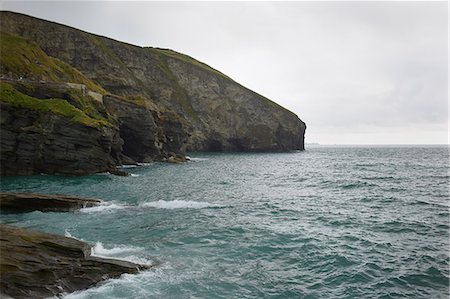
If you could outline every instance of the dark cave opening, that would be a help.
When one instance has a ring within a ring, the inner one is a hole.
[[[120,133],[120,137],[123,139],[124,143],[122,147],[122,150],[123,154],[135,160],[139,160],[142,154],[142,150],[143,146],[141,139],[137,136],[135,135],[135,131],[123,124],[119,126]]]

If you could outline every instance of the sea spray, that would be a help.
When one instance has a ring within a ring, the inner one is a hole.
[[[150,207],[162,209],[195,209],[212,208],[216,208],[225,207],[221,205],[205,202],[192,201],[178,200],[167,201],[163,200],[157,200],[159,201],[150,202],[146,202],[139,205],[142,207]]]
[[[90,213],[109,212],[113,212],[113,211],[125,209],[128,206],[123,204],[111,202],[102,202],[101,204],[97,206],[80,209],[80,212],[85,213]]]

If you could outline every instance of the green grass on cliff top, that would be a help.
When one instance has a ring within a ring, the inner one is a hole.
[[[213,68],[208,65],[197,60],[187,55],[174,51],[170,49],[154,48],[149,47],[148,49],[156,53],[164,55],[170,58],[172,58],[183,61],[201,68],[209,72],[211,72],[219,76],[229,80],[233,80],[227,76],[219,71]]]
[[[1,73],[4,75],[12,75],[16,77],[23,77],[32,80],[43,80],[53,82],[67,82],[83,84],[89,89],[98,93],[105,94],[106,92],[103,88],[93,82],[78,70],[60,60],[49,56],[35,43],[27,39],[3,32],[0,32],[0,61]]]
[[[187,55],[174,51],[170,49],[154,48],[149,47],[148,49],[152,51],[157,54],[163,55],[167,57],[179,60],[196,66],[211,73],[215,74],[227,80],[229,80],[247,90],[263,100],[272,107],[281,109],[290,113],[292,113],[291,111],[285,108],[273,101],[249,89],[217,70],[204,63],[201,62]]]
[[[0,102],[7,103],[17,107],[32,110],[53,113],[65,117],[70,118],[73,122],[83,124],[90,127],[113,126],[109,122],[104,119],[96,119],[87,115],[86,113],[68,103],[66,100],[58,99],[45,99],[45,100],[33,98],[18,91],[9,84],[0,81]]]

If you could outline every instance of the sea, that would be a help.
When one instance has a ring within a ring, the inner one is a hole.
[[[50,194],[66,194],[100,199],[105,202],[100,206],[69,213],[52,213],[1,214],[0,219],[2,223],[73,237],[92,244],[92,255],[121,259],[154,266],[149,270],[133,275],[126,274],[86,290],[65,294],[63,298],[249,298],[449,298],[450,235],[449,224],[449,146],[311,146],[304,151],[285,153],[189,153],[191,161],[183,164],[153,163],[125,168],[132,176],[124,177],[104,174],[76,177],[43,175],[20,177],[5,177],[1,179],[1,191],[26,191]]]

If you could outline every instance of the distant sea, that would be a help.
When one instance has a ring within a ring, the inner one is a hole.
[[[52,213],[2,214],[0,222],[74,237],[93,244],[92,254],[156,265],[153,269],[136,275],[125,275],[85,291],[69,294],[66,298],[449,298],[450,237],[449,232],[449,148],[445,146],[310,147],[302,152],[262,154],[191,153],[192,162],[181,165],[154,163],[126,169],[132,176],[121,177],[104,174],[80,177],[48,176],[10,177],[1,179],[1,191],[26,191],[55,194],[67,194],[98,198],[106,201],[103,206],[85,209],[74,213]]]

